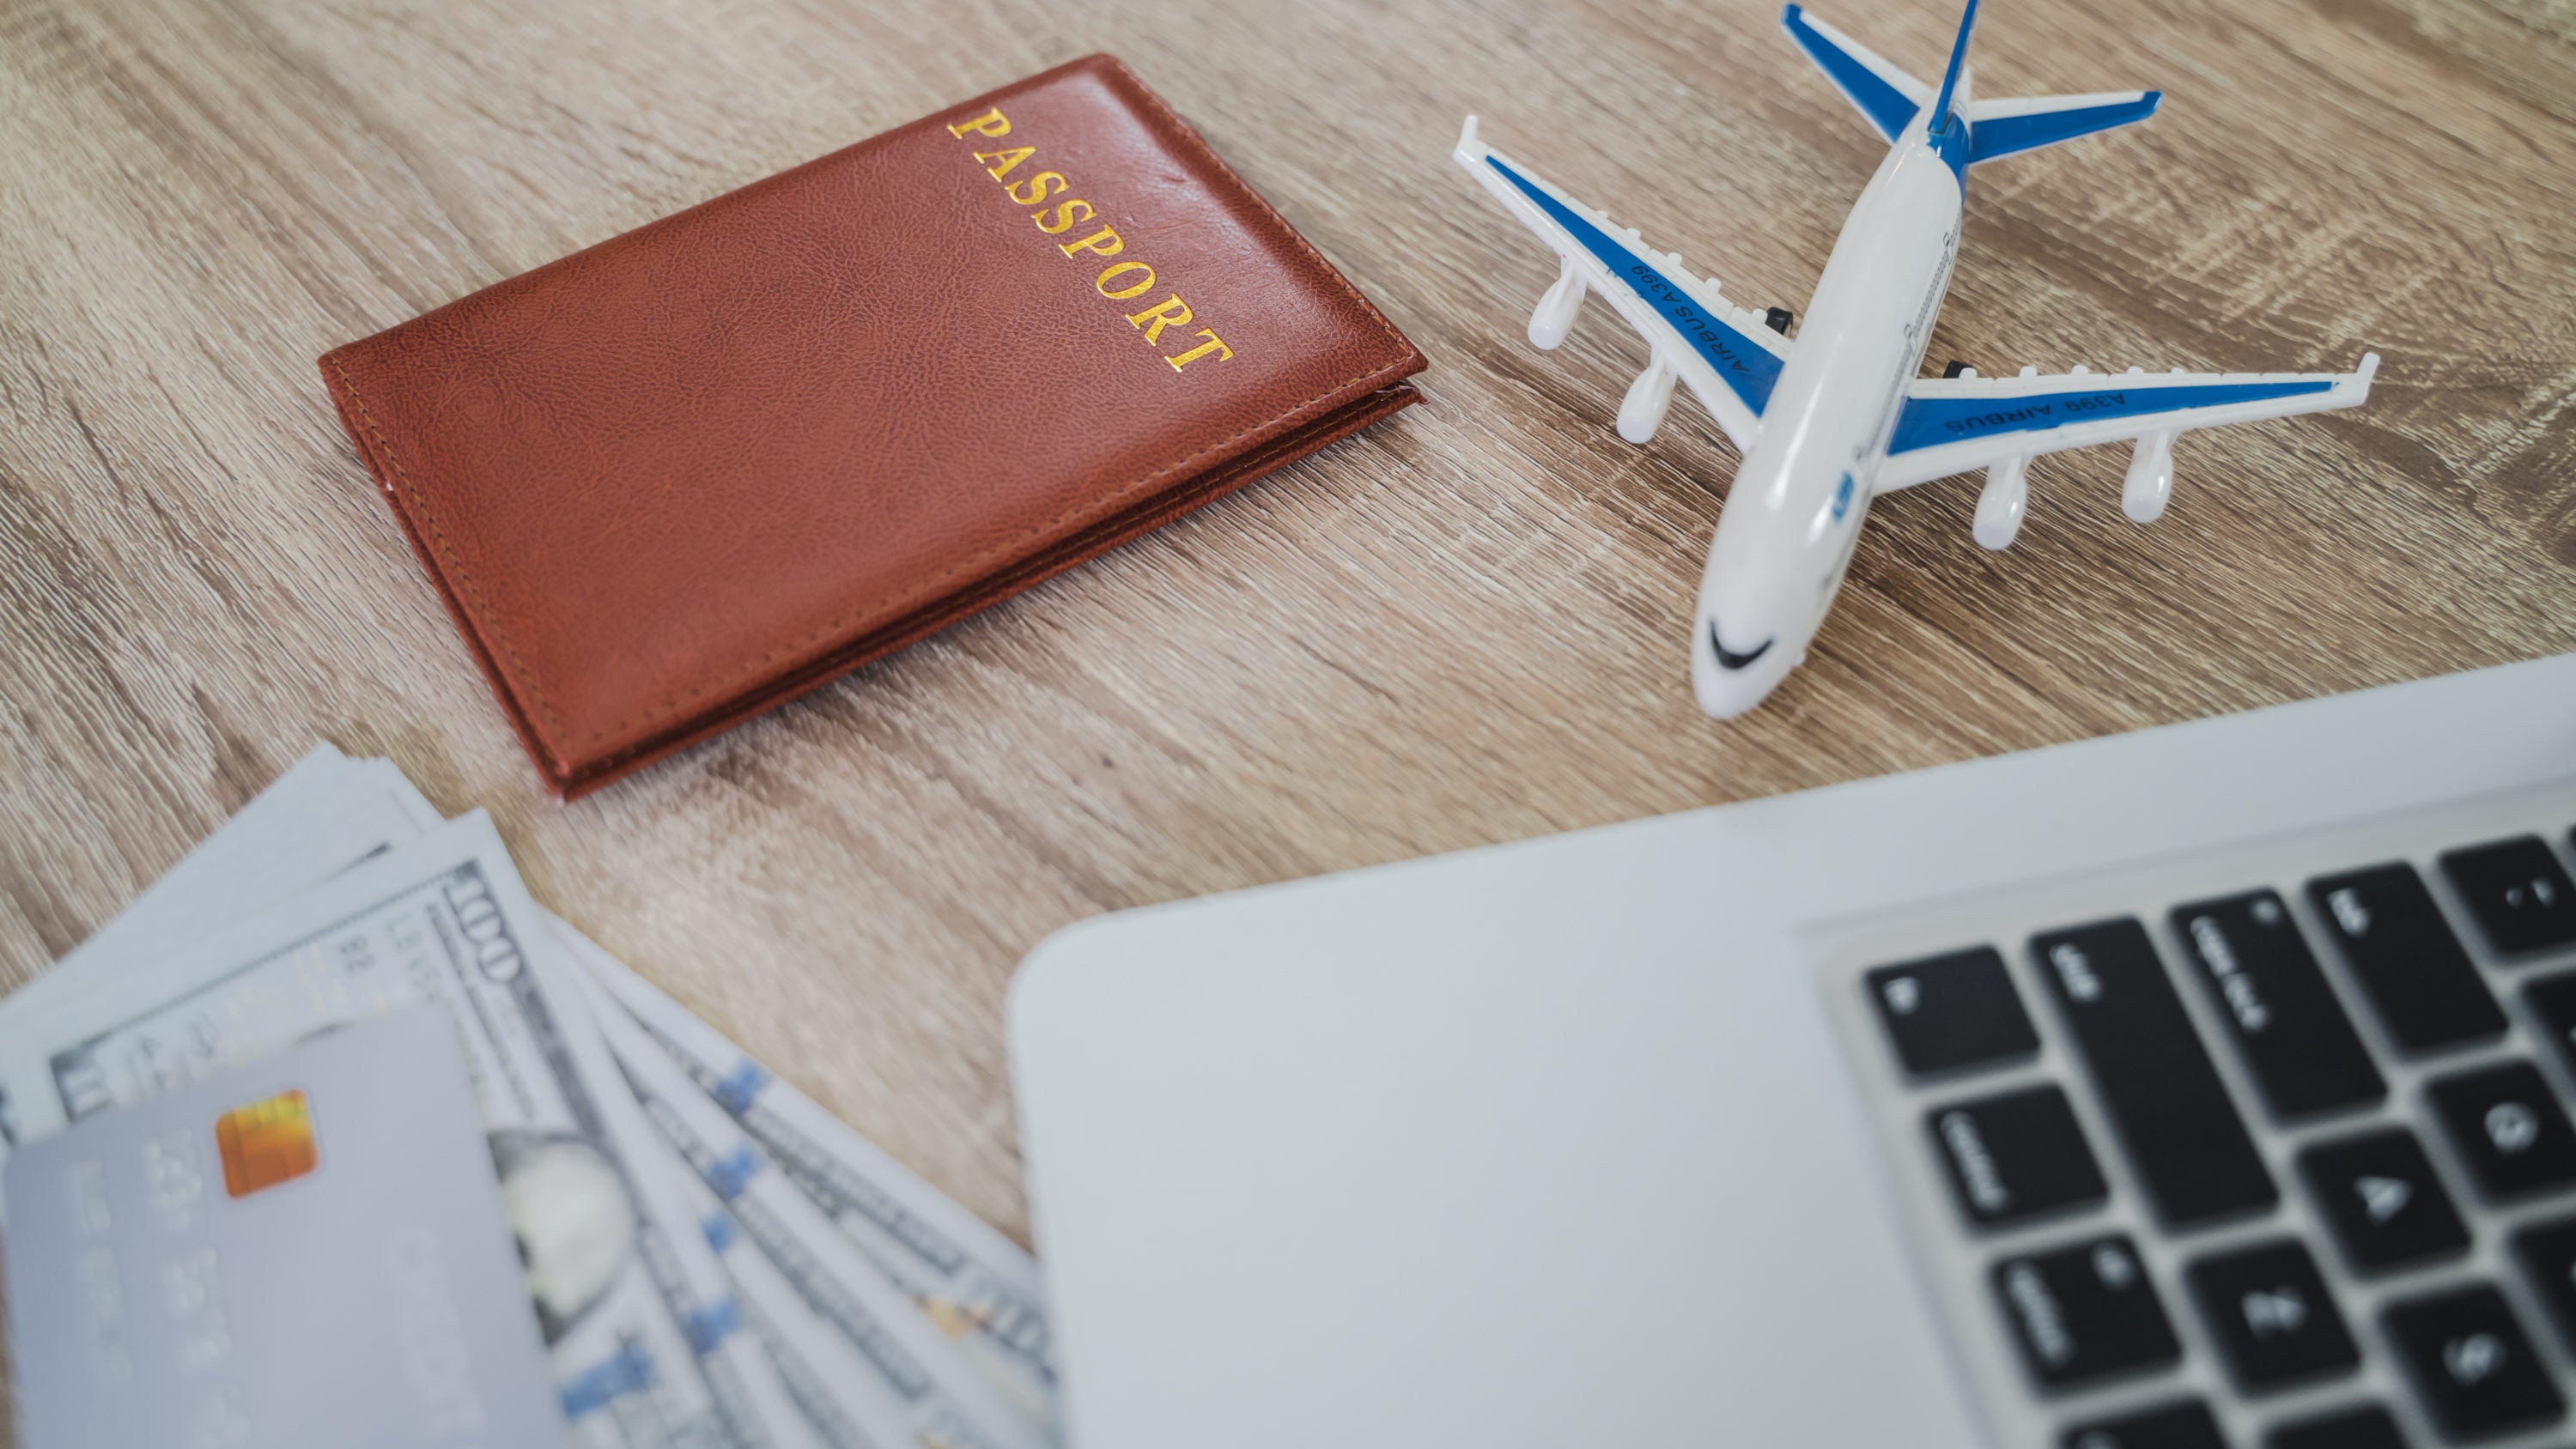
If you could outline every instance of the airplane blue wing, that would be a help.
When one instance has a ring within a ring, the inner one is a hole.
[[[1968,109],[1972,134],[1969,163],[1974,165],[2145,120],[2157,110],[2163,95],[2155,91],[2122,92],[1973,101]]]
[[[1789,352],[1785,339],[1766,325],[1763,313],[1736,307],[1724,299],[1716,282],[1692,277],[1675,254],[1661,254],[1643,243],[1635,229],[1616,231],[1604,214],[1572,200],[1522,166],[1482,144],[1470,117],[1453,156],[1492,194],[1560,255],[1560,279],[1542,300],[1529,330],[1534,344],[1550,348],[1561,340],[1586,290],[1603,295],[1648,342],[1653,356],[1621,413],[1621,434],[1637,442],[1652,434],[1674,378],[1685,383],[1740,449],[1748,445]]]
[[[1883,140],[1892,144],[1934,95],[1929,87],[1829,24],[1807,15],[1797,3],[1784,6],[1781,21],[1789,36],[1874,127]]]
[[[2150,440],[2165,448],[2180,432],[2356,405],[2365,399],[2379,359],[2368,353],[2355,372],[2339,374],[2148,374],[2138,369],[2116,374],[2074,373],[2042,377],[2032,370],[2007,378],[1920,379],[1909,385],[1875,488],[1883,492],[2047,452],[2133,440]]]

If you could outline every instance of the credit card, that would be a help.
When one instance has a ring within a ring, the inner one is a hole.
[[[567,1435],[454,1026],[443,1008],[420,1008],[317,1034],[284,1053],[89,1119],[13,1153],[5,1168],[7,1295],[21,1445],[26,1449],[159,1445],[180,1449],[461,1449],[564,1445]]]

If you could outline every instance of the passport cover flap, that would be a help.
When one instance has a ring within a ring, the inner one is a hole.
[[[577,795],[964,615],[1410,402],[1421,354],[1120,62],[1097,55],[1065,65],[634,230],[326,354],[320,366],[339,412],[548,783]]]

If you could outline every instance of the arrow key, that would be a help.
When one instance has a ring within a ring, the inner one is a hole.
[[[2299,1155],[2296,1168],[2331,1227],[2346,1260],[2357,1270],[2392,1269],[2459,1254],[2469,1247],[2469,1234],[2419,1143],[2407,1129],[2392,1128],[2313,1147]]]
[[[2186,1268],[2185,1280],[2238,1385],[2252,1393],[2348,1371],[2359,1363],[2359,1352],[2306,1246],[2293,1239],[2282,1239],[2200,1260]]]

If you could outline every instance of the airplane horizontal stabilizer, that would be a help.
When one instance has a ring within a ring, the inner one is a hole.
[[[1972,127],[1968,163],[1974,165],[2145,120],[2156,110],[2163,96],[2154,90],[2065,96],[2018,98],[1971,102],[1967,112]]]
[[[1782,23],[1789,36],[1874,127],[1884,141],[1893,142],[1932,98],[1931,88],[1829,24],[1808,16],[1799,4],[1787,4],[1782,13]]]

